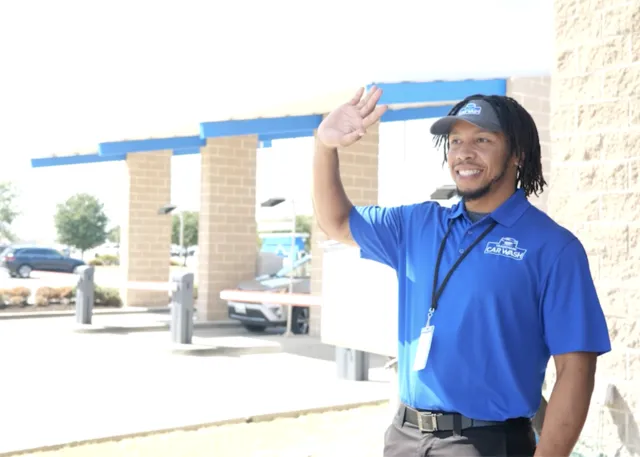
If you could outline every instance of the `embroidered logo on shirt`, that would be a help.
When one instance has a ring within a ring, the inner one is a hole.
[[[497,242],[488,242],[484,251],[485,254],[497,255],[517,260],[522,260],[526,254],[527,250],[518,247],[518,242],[516,239],[508,237],[503,237]]]
[[[480,115],[481,113],[481,107],[472,102],[464,106],[458,113],[458,115],[472,114],[473,115]]]

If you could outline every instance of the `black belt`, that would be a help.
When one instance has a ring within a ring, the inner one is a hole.
[[[404,405],[404,422],[411,424],[419,428],[420,431],[428,433],[439,431],[454,431],[457,429],[462,430],[481,427],[498,426],[513,422],[517,422],[524,423],[529,421],[525,418],[511,419],[507,421],[489,421],[472,419],[456,413],[446,413],[426,411],[419,411]]]

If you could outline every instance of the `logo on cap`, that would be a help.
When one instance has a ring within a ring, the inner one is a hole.
[[[464,106],[458,113],[458,115],[469,115],[467,114],[476,115],[480,115],[481,113],[481,107],[472,102]]]

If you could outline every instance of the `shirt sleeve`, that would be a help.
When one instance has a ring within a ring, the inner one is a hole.
[[[600,355],[610,351],[611,346],[607,324],[593,281],[586,253],[579,239],[573,238],[560,253],[549,273],[543,293],[542,300],[543,325],[546,343],[552,356],[572,352],[594,352]]]
[[[351,235],[360,248],[362,258],[373,260],[397,269],[400,247],[403,242],[403,236],[405,225],[405,213],[406,207],[402,206],[392,207],[366,206],[354,206],[350,212],[349,221]]]

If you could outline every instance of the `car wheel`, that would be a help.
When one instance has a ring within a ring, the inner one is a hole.
[[[19,276],[24,279],[29,278],[32,271],[32,268],[28,265],[21,265],[18,269],[17,271]]]
[[[245,329],[253,333],[257,333],[265,331],[266,327],[266,326],[250,324],[244,324]]]
[[[291,329],[292,333],[297,334],[308,334],[309,332],[310,312],[308,307],[294,307],[291,313],[292,317]]]

